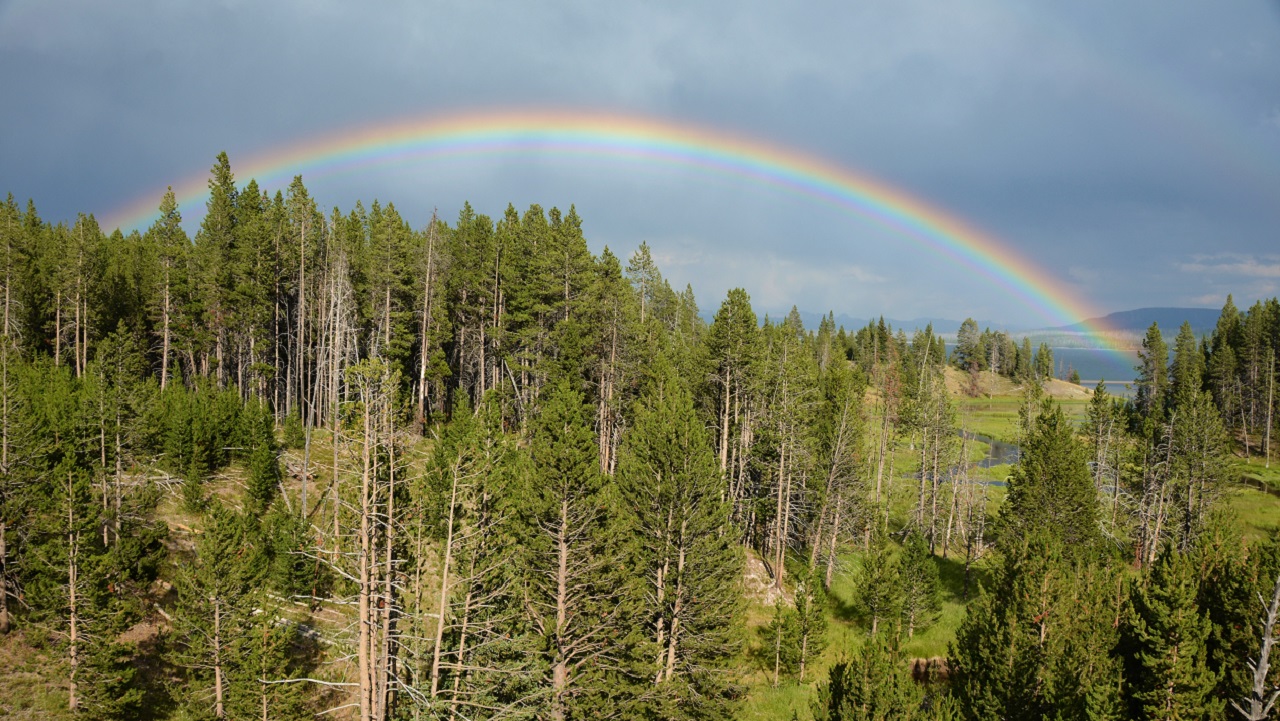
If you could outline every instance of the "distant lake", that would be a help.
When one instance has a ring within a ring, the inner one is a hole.
[[[1132,389],[1124,386],[1132,383],[1137,375],[1135,368],[1139,362],[1137,351],[1115,351],[1095,349],[1067,348],[1053,348],[1056,377],[1063,378],[1067,377],[1072,369],[1079,373],[1082,385],[1091,388],[1095,388],[1099,380],[1106,379],[1108,394],[1128,397],[1132,395]]]
[[[1117,351],[1081,348],[1060,348],[1054,347],[1053,353],[1056,377],[1065,379],[1073,368],[1080,374],[1082,385],[1094,389],[1100,380],[1106,380],[1108,394],[1113,395],[1131,397],[1133,393],[1132,388],[1125,388],[1126,384],[1132,384],[1137,374],[1135,367],[1139,364],[1137,351]],[[953,349],[953,344],[947,344],[948,355]]]

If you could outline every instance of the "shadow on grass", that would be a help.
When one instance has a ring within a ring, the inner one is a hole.
[[[980,583],[989,586],[990,582],[989,573],[984,564],[974,563],[970,565],[968,583],[966,595],[965,563],[963,558],[934,556],[933,560],[938,569],[943,599],[944,601],[964,605],[976,597]]]

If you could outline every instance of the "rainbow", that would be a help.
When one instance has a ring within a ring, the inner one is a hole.
[[[238,178],[256,177],[263,188],[284,185],[296,174],[325,175],[392,162],[532,152],[627,159],[692,167],[796,193],[876,221],[931,251],[940,252],[991,279],[1051,323],[1065,325],[1102,315],[1052,275],[1007,244],[941,209],[873,177],[798,150],[716,128],[639,116],[590,112],[525,109],[487,111],[428,116],[369,125],[314,137],[234,163]],[[104,228],[142,229],[158,216],[157,209],[164,190],[160,188],[105,216]],[[207,174],[199,174],[172,186],[182,210],[195,210],[207,197]],[[1095,322],[1086,331],[1103,340],[1110,330]]]

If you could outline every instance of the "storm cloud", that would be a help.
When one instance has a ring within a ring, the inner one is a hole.
[[[34,200],[46,220],[68,220],[81,211],[104,215],[142,194],[201,172],[225,149],[233,162],[314,135],[390,119],[489,108],[536,107],[598,109],[718,127],[797,149],[881,179],[1000,237],[1102,311],[1158,305],[1217,305],[1231,291],[1240,305],[1275,291],[1275,252],[1280,226],[1280,5],[1272,3],[1176,4],[1153,2],[968,3],[584,2],[78,2],[11,0],[0,4],[0,191]],[[792,305],[856,317],[972,316],[1022,326],[1045,321],[998,285],[865,219],[774,190],[679,168],[542,156],[372,168],[307,182],[324,207],[391,201],[418,227],[437,209],[449,218],[468,200],[483,213],[500,214],[507,204],[577,205],[591,244],[625,255],[647,240],[674,286],[692,284],[704,308],[714,308],[730,286],[745,286],[762,311],[783,312]]]

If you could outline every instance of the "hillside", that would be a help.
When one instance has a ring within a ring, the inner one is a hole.
[[[1167,337],[1172,337],[1184,322],[1189,322],[1197,336],[1211,333],[1215,327],[1220,315],[1220,309],[1207,308],[1151,307],[1115,312],[1099,318],[1092,318],[1072,325],[1028,331],[1028,335],[1062,333],[1075,333],[1086,332],[1099,326],[1119,332],[1126,332],[1141,335],[1149,328],[1152,323],[1157,323]]]

